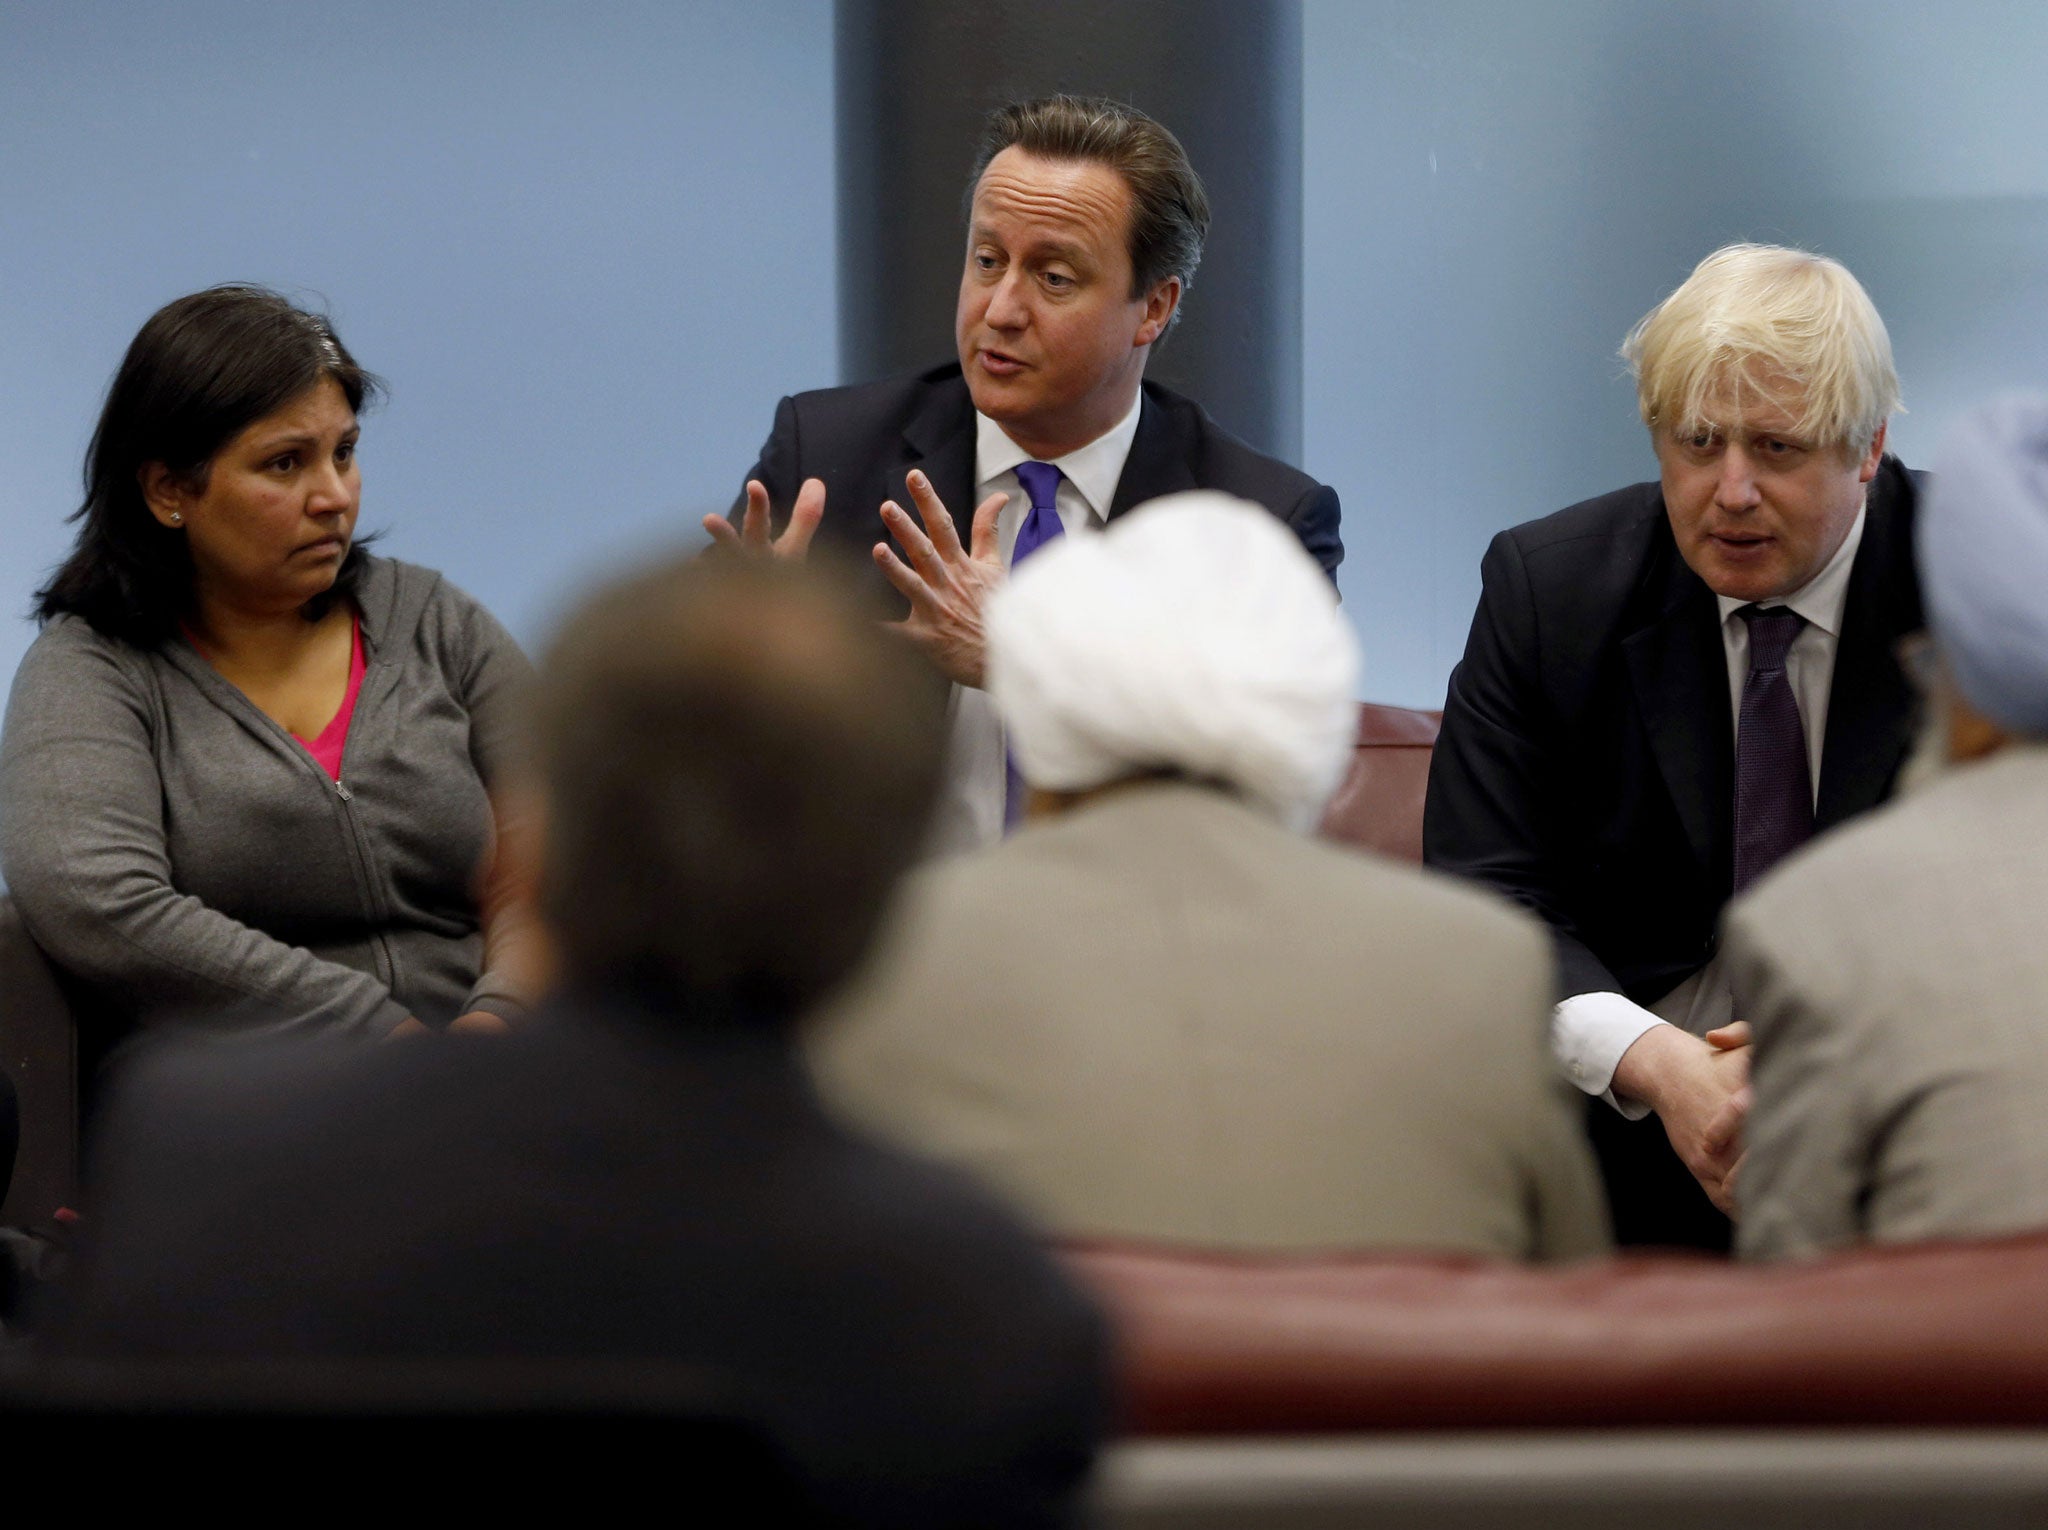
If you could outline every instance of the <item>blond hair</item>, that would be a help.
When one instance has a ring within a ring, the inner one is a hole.
[[[1778,405],[1794,413],[1798,435],[1813,445],[1836,445],[1853,456],[1865,453],[1891,413],[1902,408],[1888,333],[1870,298],[1848,269],[1829,257],[1777,246],[1737,242],[1719,249],[1701,261],[1684,283],[1633,327],[1620,350],[1637,381],[1640,412],[1646,427],[1683,434],[1735,425],[1752,399]],[[1737,419],[1714,418],[1732,411]]]

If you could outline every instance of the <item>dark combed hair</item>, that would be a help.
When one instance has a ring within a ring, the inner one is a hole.
[[[274,291],[230,283],[177,299],[153,314],[133,341],[112,381],[83,468],[85,500],[69,519],[82,523],[72,553],[35,597],[38,622],[74,612],[103,634],[144,648],[161,642],[192,612],[194,572],[185,537],[155,521],[145,503],[139,477],[146,464],[158,463],[201,490],[216,454],[241,431],[293,401],[326,376],[337,381],[353,411],[384,393],[382,382],[357,364],[324,317],[302,310]],[[360,541],[349,549],[334,585],[306,610],[313,618],[351,591],[364,563]]]
[[[1105,98],[1058,95],[1003,106],[989,116],[966,193],[968,206],[989,162],[1010,146],[1045,159],[1094,161],[1118,172],[1131,190],[1133,209],[1127,245],[1133,269],[1132,298],[1141,297],[1171,275],[1179,277],[1184,299],[1199,265],[1211,214],[1207,194],[1178,139],[1164,126],[1133,107]],[[1177,307],[1168,328],[1179,320]]]
[[[532,701],[531,757],[547,806],[540,904],[572,983],[636,995],[668,1014],[776,1023],[793,1021],[850,972],[867,948],[892,889],[922,843],[942,763],[945,695],[909,646],[884,631],[849,579],[814,548],[810,567],[742,559],[684,561],[628,578],[585,601],[541,666]]]

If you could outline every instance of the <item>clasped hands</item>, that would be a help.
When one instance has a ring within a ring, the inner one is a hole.
[[[1751,1100],[1749,1073],[1751,1033],[1747,1022],[1736,1022],[1697,1038],[1674,1026],[1661,1023],[1647,1031],[1626,1051],[1614,1076],[1614,1092],[1645,1102],[1655,1110],[1678,1156],[1720,1210],[1736,1215],[1736,1180],[1743,1152],[1743,1131]]]
[[[984,677],[983,605],[1005,576],[998,552],[997,523],[1008,496],[993,494],[977,507],[971,523],[969,545],[963,548],[951,515],[924,473],[913,470],[908,476],[908,490],[922,527],[893,499],[880,507],[883,521],[902,550],[901,556],[885,543],[875,544],[873,560],[910,605],[908,617],[889,625],[919,649],[947,679],[964,686],[980,688]],[[824,514],[826,490],[822,479],[804,480],[785,528],[773,534],[767,488],[757,480],[747,481],[745,511],[737,529],[725,516],[707,515],[702,522],[716,545],[739,553],[802,560]]]

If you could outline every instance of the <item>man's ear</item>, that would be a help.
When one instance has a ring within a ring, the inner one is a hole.
[[[1182,282],[1178,276],[1169,276],[1154,287],[1146,297],[1144,317],[1133,338],[1133,348],[1155,343],[1165,332],[1178,306],[1182,290]]]
[[[1948,762],[1962,764],[1994,754],[2012,742],[2011,736],[1998,724],[1982,714],[1969,702],[1944,665],[1937,680]]]
[[[1879,424],[1868,449],[1860,465],[1860,482],[1867,484],[1874,478],[1883,454],[1888,430],[1888,420]]]
[[[194,496],[191,484],[163,463],[152,461],[144,464],[137,470],[137,479],[144,501],[152,516],[166,528],[178,528],[184,524],[184,514]]]

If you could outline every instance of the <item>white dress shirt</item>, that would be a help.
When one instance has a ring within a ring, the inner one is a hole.
[[[933,857],[977,849],[1001,839],[1004,828],[1006,789],[1006,745],[1003,729],[984,690],[954,686],[949,699],[948,762],[925,851]],[[1055,502],[1065,535],[1086,534],[1102,529],[1135,437],[1142,406],[1141,392],[1124,418],[1098,439],[1051,462],[1062,471]],[[999,491],[1009,497],[998,518],[998,547],[1006,570],[1019,529],[1031,506],[1014,469],[1033,457],[1008,437],[997,422],[976,412],[975,506]]]
[[[1698,1036],[1733,1020],[1732,1003],[1717,957],[1647,1008],[1615,992],[1593,992],[1565,998],[1553,1011],[1551,1037],[1553,1052],[1567,1077],[1584,1092],[1598,1095],[1631,1120],[1648,1114],[1648,1106],[1613,1094],[1612,1077],[1624,1053],[1643,1033],[1658,1023],[1674,1023]],[[1852,565],[1864,531],[1865,515],[1861,509],[1839,548],[1819,573],[1797,591],[1755,603],[1766,608],[1787,605],[1806,621],[1787,653],[1787,676],[1799,709],[1807,749],[1810,778],[1817,802],[1834,665]],[[1741,696],[1748,674],[1748,626],[1737,614],[1748,602],[1717,595],[1733,716],[1739,729]]]

